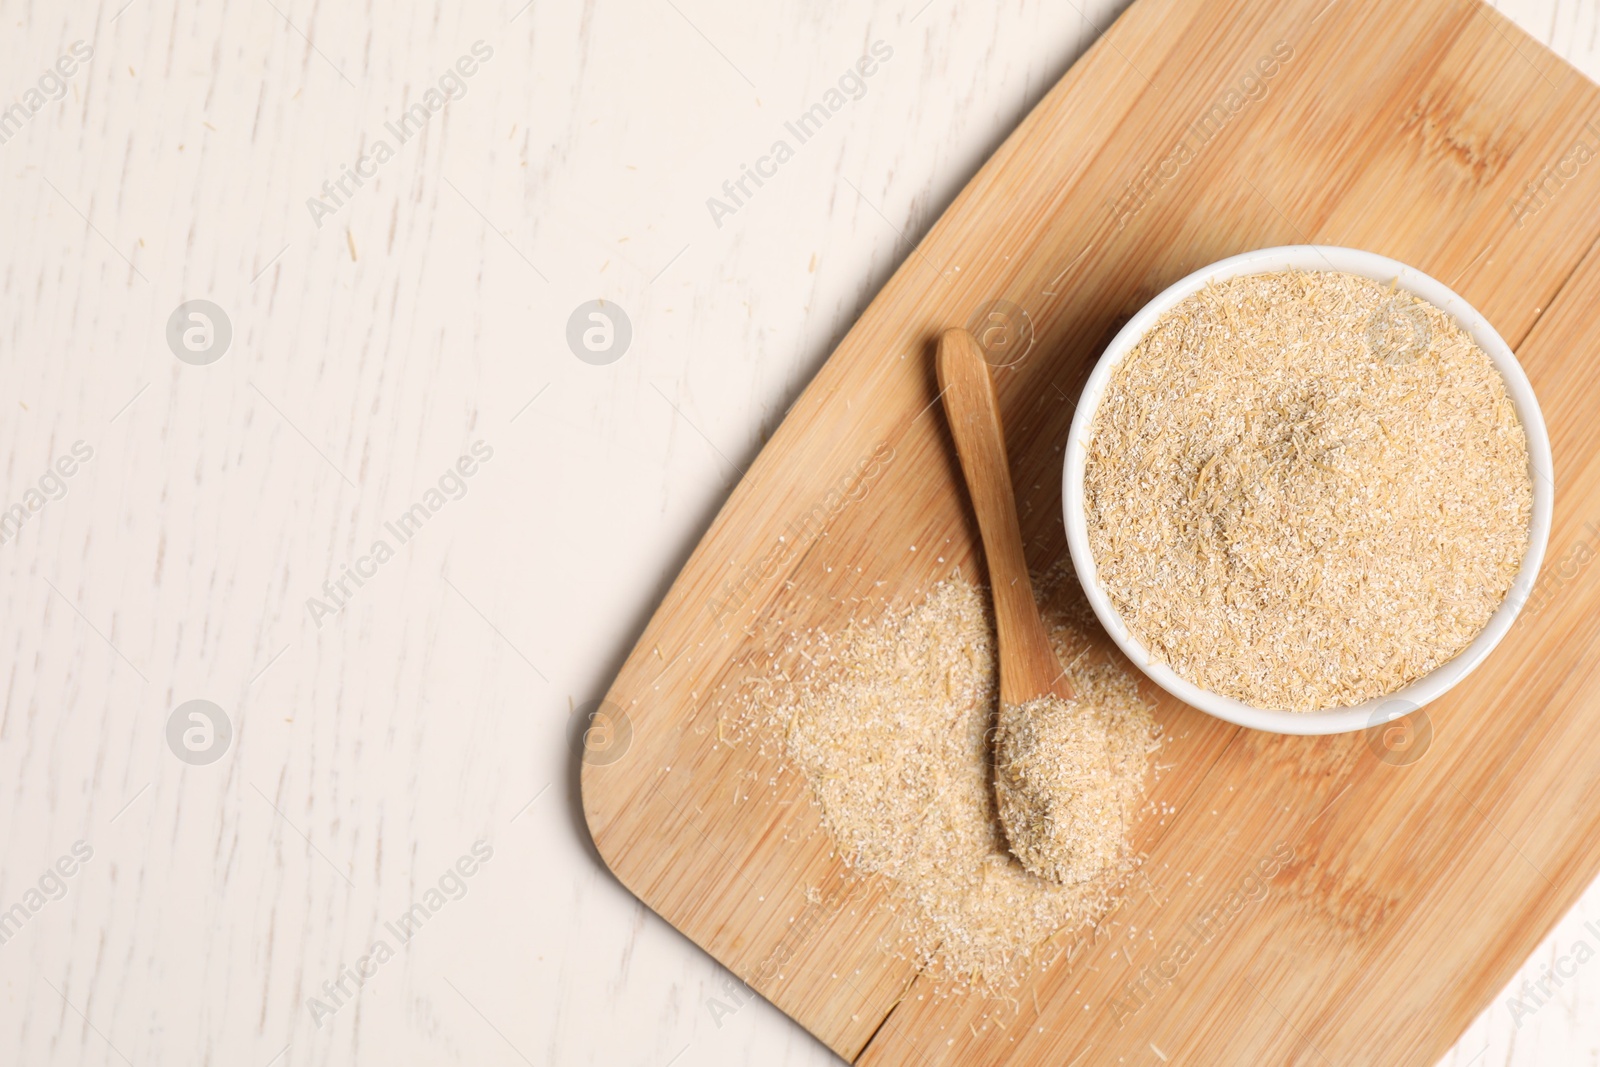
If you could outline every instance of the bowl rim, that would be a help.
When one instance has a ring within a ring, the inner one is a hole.
[[[1236,725],[1282,734],[1317,735],[1354,731],[1377,726],[1415,711],[1446,693],[1478,666],[1505,636],[1534,589],[1552,525],[1554,489],[1552,460],[1546,424],[1529,380],[1509,346],[1481,313],[1447,286],[1418,269],[1376,253],[1339,246],[1302,244],[1265,248],[1228,257],[1186,275],[1146,303],[1111,340],[1085,383],[1069,432],[1063,464],[1063,510],[1068,544],[1075,571],[1095,614],[1124,654],[1160,687],[1191,706]],[[1489,356],[1501,374],[1526,433],[1533,490],[1529,545],[1510,591],[1482,631],[1457,656],[1395,692],[1352,706],[1305,712],[1258,708],[1197,686],[1151,656],[1129,632],[1099,582],[1087,537],[1083,486],[1089,432],[1113,370],[1164,312],[1207,284],[1244,275],[1289,270],[1345,272],[1396,286],[1451,315]]]

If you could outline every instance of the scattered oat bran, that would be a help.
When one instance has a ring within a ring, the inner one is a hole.
[[[1014,987],[1028,968],[1040,963],[1040,944],[1061,929],[1096,923],[1110,909],[1137,862],[1126,837],[1126,820],[1084,829],[1097,843],[1083,853],[1072,884],[1056,884],[1032,875],[1011,855],[997,816],[991,755],[997,697],[995,645],[987,592],[958,577],[935,585],[923,600],[908,607],[892,607],[835,635],[814,633],[794,638],[780,658],[787,665],[744,695],[745,711],[764,732],[781,734],[785,763],[803,774],[840,856],[857,872],[887,877],[904,938],[897,948],[937,981],[992,990]],[[1137,804],[1142,798],[1149,754],[1157,749],[1151,711],[1126,668],[1086,635],[1099,631],[1070,572],[1060,568],[1048,583],[1045,622],[1102,750],[1115,752],[1121,792]]]
[[[1197,292],[1164,314],[1114,371],[1093,422],[1085,476],[1085,506],[1090,546],[1102,586],[1135,638],[1195,685],[1259,707],[1307,711],[1354,704],[1395,691],[1454,657],[1481,631],[1509,591],[1528,545],[1532,497],[1526,436],[1496,366],[1449,315],[1401,291],[1344,273],[1289,271],[1238,277]]]

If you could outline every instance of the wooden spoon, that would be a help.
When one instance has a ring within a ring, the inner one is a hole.
[[[1072,704],[1075,696],[1043,626],[1026,565],[994,384],[981,348],[969,331],[955,327],[942,333],[937,352],[937,377],[943,403],[980,530],[993,599],[998,646],[1000,711],[995,739],[997,807],[1014,854],[1032,873],[1061,880],[1063,864],[1039,847],[1039,820],[1055,818],[1047,801],[1010,773],[1007,740],[1024,733],[1022,718],[1041,708],[1038,701],[1057,697],[1056,707]]]

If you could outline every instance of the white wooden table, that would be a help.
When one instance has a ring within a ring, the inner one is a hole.
[[[320,4],[312,0],[0,0],[0,117],[0,508],[6,508],[0,715],[0,1061],[28,1065],[823,1064],[833,1056],[766,1003],[725,993],[726,972],[622,890],[592,852],[577,803],[573,707],[598,696],[716,507],[833,344],[974,169],[1121,8],[1110,2],[745,4],[716,0]],[[1600,1053],[1600,962],[1575,964],[1547,1007],[1517,1021],[1501,996],[1445,1063],[1590,1064]],[[1593,0],[1515,0],[1505,11],[1592,77],[1600,74],[1600,14]],[[783,127],[880,40],[892,52],[839,114],[788,159],[762,161]],[[1600,949],[1600,888],[1593,888],[1518,978],[1535,981],[1583,940]],[[731,200],[747,163],[767,176]]]

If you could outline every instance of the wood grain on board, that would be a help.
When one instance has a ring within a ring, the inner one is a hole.
[[[1431,1063],[1450,1045],[1600,868],[1600,677],[1595,668],[1600,586],[1577,546],[1600,547],[1600,438],[1593,347],[1600,334],[1600,169],[1570,150],[1600,116],[1600,91],[1490,8],[1471,2],[1139,0],[1037,106],[918,245],[796,403],[678,577],[609,692],[634,730],[624,759],[583,768],[584,808],[600,854],[635,894],[839,1053],[867,1064],[1097,1063],[1153,1054],[1191,1062]],[[883,885],[851,877],[833,856],[803,787],[751,746],[726,744],[718,720],[775,631],[836,628],[867,603],[911,599],[954,571],[982,575],[982,555],[933,388],[932,345],[942,328],[979,322],[998,300],[1033,347],[998,380],[1029,563],[1040,570],[1065,557],[1059,498],[1060,450],[1084,376],[1113,330],[1154,293],[1198,266],[1247,249],[1304,241],[1363,247],[1421,267],[1480,307],[1521,356],[1549,419],[1559,489],[1545,582],[1525,617],[1474,676],[1429,709],[1433,746],[1410,766],[1381,762],[1363,735],[1300,739],[1242,731],[1160,696],[1157,715],[1168,735],[1152,813],[1134,831],[1148,880],[1065,965],[1035,975],[1017,1001],[943,994],[882,946],[895,930]]]

